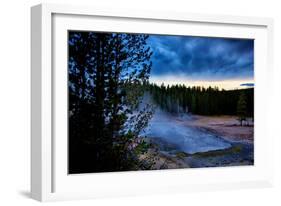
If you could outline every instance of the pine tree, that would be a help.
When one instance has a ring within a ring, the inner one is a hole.
[[[150,58],[152,54],[150,47],[145,43],[149,35],[84,32],[75,32],[69,32],[69,110],[70,114],[69,119],[70,160],[75,160],[70,162],[70,170],[73,172],[79,172],[79,168],[86,168],[87,172],[100,171],[122,170],[127,169],[133,165],[128,158],[134,158],[134,150],[129,150],[128,146],[132,139],[137,138],[140,131],[147,123],[151,115],[148,106],[141,111],[135,112],[130,121],[137,125],[134,131],[129,132],[124,129],[125,123],[129,121],[128,116],[137,108],[144,91],[141,86],[148,80],[151,67],[151,63]]]
[[[238,119],[240,123],[241,127],[243,125],[243,121],[247,120],[246,119],[247,111],[247,107],[246,96],[244,92],[242,92],[239,97],[239,99],[237,103],[237,113]]]

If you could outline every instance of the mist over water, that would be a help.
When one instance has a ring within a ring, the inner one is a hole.
[[[159,139],[165,142],[175,145],[179,151],[182,151],[187,153],[192,154],[199,152],[203,152],[221,149],[225,149],[231,147],[231,144],[223,139],[212,134],[206,131],[193,127],[188,126],[184,124],[187,121],[192,121],[192,115],[185,114],[181,116],[177,116],[163,111],[157,108],[152,118],[149,123],[148,127],[141,133],[149,138],[157,140]]]

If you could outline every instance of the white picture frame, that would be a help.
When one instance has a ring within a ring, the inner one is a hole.
[[[272,88],[273,66],[273,20],[268,18],[244,17],[179,13],[165,13],[144,11],[118,10],[107,8],[94,8],[90,7],[50,4],[41,4],[31,8],[31,77],[32,81],[31,90],[32,97],[31,102],[31,194],[32,198],[41,201],[46,201],[106,197],[126,195],[199,191],[218,189],[235,189],[249,187],[267,187],[273,185],[273,143],[274,135],[270,131],[268,120],[270,103],[265,96],[269,95],[265,88]],[[65,167],[67,159],[66,147],[67,143],[66,120],[66,111],[61,112],[66,105],[66,60],[67,54],[66,50],[67,42],[65,38],[66,31],[70,29],[85,30],[114,31],[166,34],[185,34],[190,35],[250,38],[257,40],[255,48],[255,165],[246,167],[211,168],[150,171],[105,173],[77,175],[68,175]]]

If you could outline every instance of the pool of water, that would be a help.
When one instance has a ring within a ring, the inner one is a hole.
[[[150,121],[148,127],[142,132],[142,136],[143,135],[156,140],[159,139],[165,142],[172,144],[177,147],[178,150],[183,151],[187,153],[192,154],[199,152],[205,152],[215,150],[228,148],[232,146],[229,142],[207,131],[199,129],[194,127],[190,127],[185,124],[184,125],[185,121],[192,121],[192,115],[182,117],[182,121],[178,121],[174,116],[158,110],[155,113],[153,117]]]

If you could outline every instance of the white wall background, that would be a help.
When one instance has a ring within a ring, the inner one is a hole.
[[[0,205],[36,205],[39,203],[29,198],[30,148],[30,6],[46,1],[26,0],[7,0],[1,2],[0,13],[1,30],[0,35],[0,132]],[[236,191],[220,191],[171,195],[163,195],[136,197],[117,198],[68,202],[48,203],[46,204],[75,205],[79,204],[86,205],[182,205],[236,205],[281,205],[281,183],[280,179],[281,173],[281,137],[279,129],[281,125],[280,120],[281,111],[280,107],[281,103],[281,81],[280,62],[278,61],[281,57],[281,22],[280,1],[268,0],[210,0],[181,0],[107,0],[100,1],[96,0],[53,0],[46,2],[61,3],[82,4],[96,6],[100,5],[118,8],[123,7],[127,8],[144,9],[164,11],[173,11],[212,14],[220,14],[250,16],[272,17],[275,21],[275,29],[274,33],[275,37],[274,47],[275,69],[275,79],[273,80],[275,85],[275,108],[270,108],[275,111],[276,116],[272,116],[272,130],[276,133],[275,146],[275,187],[270,189],[247,189]]]

